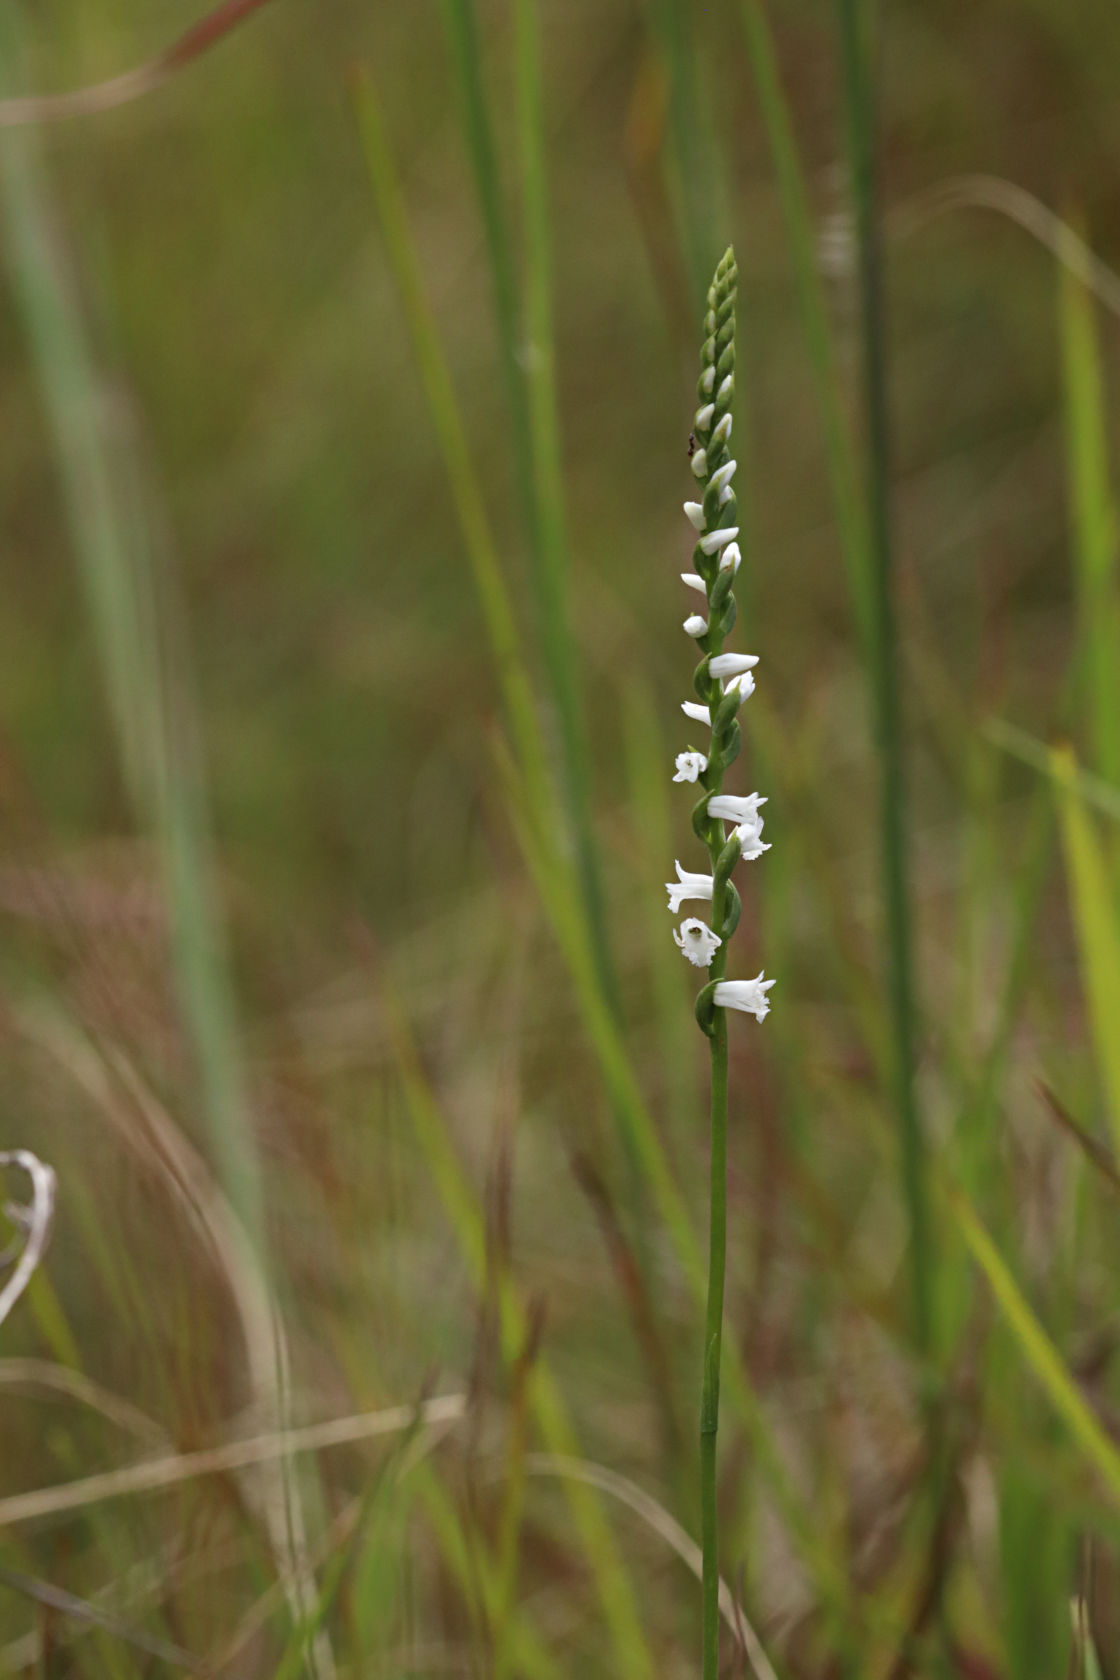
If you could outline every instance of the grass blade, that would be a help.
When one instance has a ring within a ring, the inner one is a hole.
[[[1116,509],[1110,483],[1105,393],[1092,296],[1065,264],[1059,267],[1059,316],[1063,374],[1067,476],[1069,487],[1071,543],[1079,629],[1082,699],[1086,711],[1094,768],[1109,782],[1120,789],[1120,707],[1117,703],[1116,657],[1120,642],[1120,581]]]
[[[915,1346],[921,1355],[933,1346],[933,1263],[925,1154],[915,1090],[916,1020],[911,947],[912,940],[898,641],[894,616],[893,543],[890,504],[890,450],[886,357],[886,328],[876,176],[874,92],[859,0],[838,0],[842,47],[845,117],[857,228],[871,573],[868,653],[880,770],[880,823],[887,953],[887,979],[893,1043],[893,1092],[899,1129],[904,1199],[909,1215]]]
[[[986,1278],[999,1311],[1027,1363],[1089,1463],[1097,1470],[1113,1498],[1120,1503],[1120,1453],[1083,1397],[1076,1381],[1031,1309],[1004,1260],[968,1200],[958,1191],[950,1193],[950,1206],[968,1246]]]
[[[1052,760],[1083,986],[1088,1006],[1093,1044],[1116,1152],[1120,1151],[1120,936],[1111,881],[1105,856],[1076,787],[1074,758],[1069,750],[1054,750]]]

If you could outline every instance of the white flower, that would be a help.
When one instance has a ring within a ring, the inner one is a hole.
[[[758,656],[746,654],[723,653],[712,658],[709,664],[709,673],[716,678],[733,677],[748,671],[758,663]]]
[[[679,881],[666,883],[666,888],[669,894],[669,908],[674,915],[678,912],[683,901],[689,899],[711,900],[713,892],[713,878],[711,874],[695,873],[684,871],[677,860],[675,865]]]
[[[721,507],[731,500],[733,493],[730,485],[725,485],[720,493],[719,500]]]
[[[705,476],[707,469],[707,457],[705,448],[698,448],[691,457],[691,467],[694,474],[698,479]]]
[[[726,463],[713,474],[710,482],[712,486],[716,486],[721,492],[728,486],[737,469],[737,463],[734,459]]]
[[[680,574],[682,580],[688,587],[697,591],[702,594],[707,595],[707,586],[704,580],[699,574],[685,572]]]
[[[708,766],[707,756],[695,751],[687,751],[677,755],[675,762],[677,772],[672,779],[675,782],[684,782],[695,783]]]
[[[770,843],[761,842],[762,819],[758,819],[755,823],[746,823],[734,829],[733,835],[738,838],[740,845],[740,858],[744,861],[756,861],[766,850],[771,849]]]
[[[717,395],[717,400],[722,404],[729,401],[734,392],[734,375],[730,372],[723,380],[720,385]]]
[[[708,620],[698,614],[692,614],[684,621],[683,627],[687,635],[697,638],[704,636],[709,628]]]
[[[689,717],[710,727],[711,721],[710,708],[697,702],[686,701],[682,703],[682,711]]]
[[[709,966],[716,951],[723,942],[703,921],[696,918],[688,918],[681,923],[679,931],[674,928],[673,937],[675,942],[691,964],[699,968],[705,968]]]
[[[754,980],[724,981],[717,982],[712,996],[716,1007],[729,1008],[752,1013],[760,1023],[771,1009],[766,994],[775,982],[764,981],[764,970]]]
[[[702,531],[704,527],[704,512],[702,504],[694,501],[686,501],[683,505],[684,511],[690,522],[697,531]]]
[[[710,427],[714,414],[714,404],[708,403],[696,411],[694,423],[696,431],[706,432]]]
[[[704,553],[710,555],[734,541],[738,534],[739,527],[728,527],[716,530],[702,537],[700,541],[700,546]]]
[[[729,568],[733,569],[733,575],[737,572],[741,563],[741,552],[737,542],[732,542],[725,547],[720,557],[719,570],[724,570]]]
[[[755,680],[752,672],[748,671],[731,678],[724,684],[724,693],[728,694],[737,691],[740,705],[755,692]]]
[[[714,385],[715,371],[713,366],[707,366],[704,371],[701,380],[701,385],[705,394],[709,395],[713,392]]]
[[[733,424],[731,413],[726,413],[714,429],[710,442],[711,447],[716,448],[727,442],[731,438]]]
[[[746,796],[736,796],[724,794],[714,795],[708,800],[707,811],[709,818],[739,823],[753,822],[758,816],[758,809],[761,804],[767,802],[767,797],[754,792]]]

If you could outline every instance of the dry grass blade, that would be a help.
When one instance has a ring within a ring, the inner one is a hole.
[[[0,1527],[80,1509],[110,1498],[168,1488],[200,1476],[224,1473],[296,1453],[305,1453],[397,1433],[418,1426],[446,1425],[460,1421],[467,1413],[467,1400],[464,1394],[451,1394],[413,1405],[404,1405],[346,1417],[291,1430],[277,1431],[211,1448],[141,1462],[57,1486],[39,1489],[0,1501]]]
[[[585,1460],[548,1454],[530,1454],[526,1460],[526,1469],[530,1474],[572,1479],[588,1484],[616,1499],[638,1515],[664,1540],[699,1580],[702,1572],[701,1548],[663,1506],[631,1480],[608,1468]],[[721,1578],[719,1588],[719,1607],[724,1620],[742,1646],[758,1680],[777,1680],[776,1674],[757,1635],[738,1604],[728,1583]],[[0,1505],[0,1522],[4,1516]]]
[[[164,1449],[170,1445],[166,1431],[131,1402],[108,1390],[79,1371],[47,1360],[29,1357],[0,1359],[0,1389],[35,1393],[44,1391],[68,1398],[95,1411],[115,1426],[145,1442],[149,1449]]]
[[[159,88],[177,72],[207,51],[263,5],[268,0],[223,0],[222,4],[204,16],[163,52],[141,66],[110,79],[87,87],[53,95],[31,96],[0,101],[0,128],[60,120],[97,113],[120,106]]]
[[[129,1625],[95,1605],[49,1583],[0,1566],[0,1583],[65,1616],[99,1628],[125,1643],[167,1664],[201,1674],[208,1672],[207,1666],[181,1647],[155,1637]]]
[[[4,1321],[26,1288],[45,1251],[52,1223],[55,1202],[56,1176],[52,1169],[26,1150],[0,1151],[0,1168],[17,1167],[29,1175],[32,1186],[32,1200],[29,1206],[9,1203],[3,1208],[7,1216],[25,1235],[21,1246],[17,1237],[17,1257],[11,1276],[0,1291],[0,1324]]]
[[[1079,1123],[1045,1081],[1037,1080],[1036,1087],[1043,1100],[1045,1110],[1078,1146],[1109,1188],[1115,1193],[1120,1193],[1120,1174],[1108,1149]]]

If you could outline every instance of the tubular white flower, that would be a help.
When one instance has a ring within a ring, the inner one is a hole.
[[[713,403],[708,403],[697,410],[694,419],[694,426],[697,431],[706,432],[710,428],[715,411]]]
[[[703,506],[700,502],[686,501],[683,505],[683,509],[690,522],[697,531],[703,531],[705,522]]]
[[[704,637],[709,628],[708,620],[698,614],[692,614],[683,623],[683,628],[688,635],[694,638]]]
[[[721,383],[717,395],[717,400],[722,404],[730,400],[734,391],[734,377],[733,373],[729,373]]]
[[[714,989],[713,1000],[716,1007],[729,1008],[753,1014],[760,1023],[771,1009],[766,994],[776,981],[764,981],[764,970],[754,980],[724,981],[718,982]]]
[[[726,678],[738,676],[756,666],[759,661],[758,656],[733,653],[721,653],[709,661],[709,670],[712,677],[719,678]]]
[[[701,383],[704,393],[710,395],[714,389],[715,371],[714,366],[707,366],[704,371],[701,378]]]
[[[707,770],[708,760],[706,756],[698,752],[690,750],[677,755],[675,760],[676,772],[672,779],[675,782],[695,783],[701,774]]]
[[[748,671],[737,676],[730,678],[724,685],[724,694],[738,692],[740,705],[755,692],[755,681],[752,672]]]
[[[708,800],[707,811],[709,818],[741,823],[753,823],[758,816],[758,809],[768,798],[755,792],[745,796],[737,796],[724,794],[714,795]]]
[[[712,555],[736,539],[740,527],[734,526],[716,530],[702,537],[699,544],[705,554]]]
[[[697,918],[688,918],[681,923],[679,931],[674,928],[673,935],[674,941],[690,963],[699,968],[708,968],[715,952],[722,944],[721,938],[705,923]]]
[[[710,485],[716,487],[721,493],[730,483],[737,469],[737,461],[730,460],[713,474],[710,481]]]
[[[706,596],[707,592],[707,586],[703,578],[699,574],[683,572],[679,575],[686,586]]]
[[[741,552],[737,542],[732,542],[725,547],[720,558],[719,568],[721,571],[729,568],[733,568],[733,574],[737,572],[741,563]]]
[[[666,889],[669,895],[669,908],[674,915],[678,912],[683,901],[691,899],[711,900],[713,893],[713,878],[712,874],[694,873],[683,870],[680,862],[676,860],[675,865],[679,881],[666,883]]]
[[[731,413],[726,413],[714,429],[710,441],[710,446],[716,448],[727,442],[731,437],[733,425]]]
[[[698,448],[693,454],[691,460],[691,467],[694,474],[698,479],[705,477],[707,470],[707,457],[705,448]]]
[[[762,842],[760,836],[762,824],[761,818],[756,824],[747,823],[739,826],[733,832],[740,842],[740,857],[742,861],[756,861],[766,850],[771,849],[770,843]]]
[[[687,701],[682,703],[682,711],[689,717],[710,727],[711,721],[710,708],[697,702]]]

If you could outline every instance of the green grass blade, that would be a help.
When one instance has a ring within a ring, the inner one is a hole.
[[[433,1178],[446,1215],[459,1244],[474,1289],[482,1295],[489,1285],[485,1219],[451,1142],[443,1116],[421,1068],[403,1018],[390,994],[383,990],[394,1053],[415,1136]],[[598,1496],[587,1488],[567,1494],[574,1521],[589,1562],[622,1673],[646,1677],[654,1672],[631,1587]],[[561,1395],[544,1358],[538,1358],[528,1378],[529,1403],[538,1429],[550,1451],[578,1456],[581,1450]],[[510,1277],[503,1270],[497,1281],[501,1346],[506,1362],[515,1363],[527,1343],[529,1319]]]
[[[1073,756],[1068,750],[1054,750],[1052,760],[1082,980],[1089,1014],[1094,1049],[1116,1152],[1120,1153],[1120,935],[1111,880],[1104,852],[1077,791]]]
[[[589,925],[596,930],[595,959],[608,997],[617,1008],[617,986],[611,960],[604,897],[592,823],[590,765],[585,724],[580,700],[577,657],[569,620],[567,579],[570,568],[555,368],[551,271],[552,263],[545,147],[544,103],[537,0],[514,0],[515,81],[518,142],[522,165],[522,200],[525,240],[526,340],[524,350],[537,529],[538,593],[544,652],[559,721],[565,778],[579,875]]]
[[[950,1194],[950,1207],[967,1244],[987,1280],[995,1302],[1022,1355],[1088,1462],[1096,1469],[1114,1499],[1120,1503],[1120,1454],[1079,1390],[1076,1381],[1030,1307],[1005,1262],[969,1201],[958,1191]]]
[[[876,98],[860,0],[838,0],[843,66],[844,106],[857,233],[871,572],[869,630],[869,667],[880,769],[880,822],[889,1005],[892,1025],[893,1093],[899,1131],[903,1192],[909,1216],[915,1346],[922,1355],[934,1346],[932,1225],[928,1205],[927,1168],[915,1087],[916,1022],[898,639],[895,624],[885,309],[876,172]]]
[[[405,216],[401,194],[375,94],[369,78],[360,72],[354,76],[353,89],[364,152],[387,252],[402,303],[443,458],[457,517],[486,625],[498,680],[518,757],[533,798],[537,820],[544,820],[553,803],[544,769],[546,759],[519,634],[451,380],[424,291],[420,266]]]
[[[671,146],[671,196],[688,273],[694,316],[699,320],[713,269],[727,238],[718,200],[718,153],[711,134],[708,111],[702,95],[695,45],[696,28],[693,16],[675,0],[651,0],[651,21],[667,73],[669,89],[669,123]]]
[[[840,542],[859,636],[865,649],[870,645],[873,589],[867,519],[859,493],[858,478],[831,337],[807,187],[763,0],[739,0],[739,12],[790,245],[794,285],[816,390],[830,484]]]
[[[1073,564],[1079,630],[1082,700],[1086,710],[1094,768],[1109,782],[1120,789],[1120,708],[1117,691],[1117,659],[1120,646],[1120,582],[1117,513],[1110,483],[1105,391],[1092,296],[1065,264],[1059,267],[1059,316],[1063,375],[1066,454]]]

